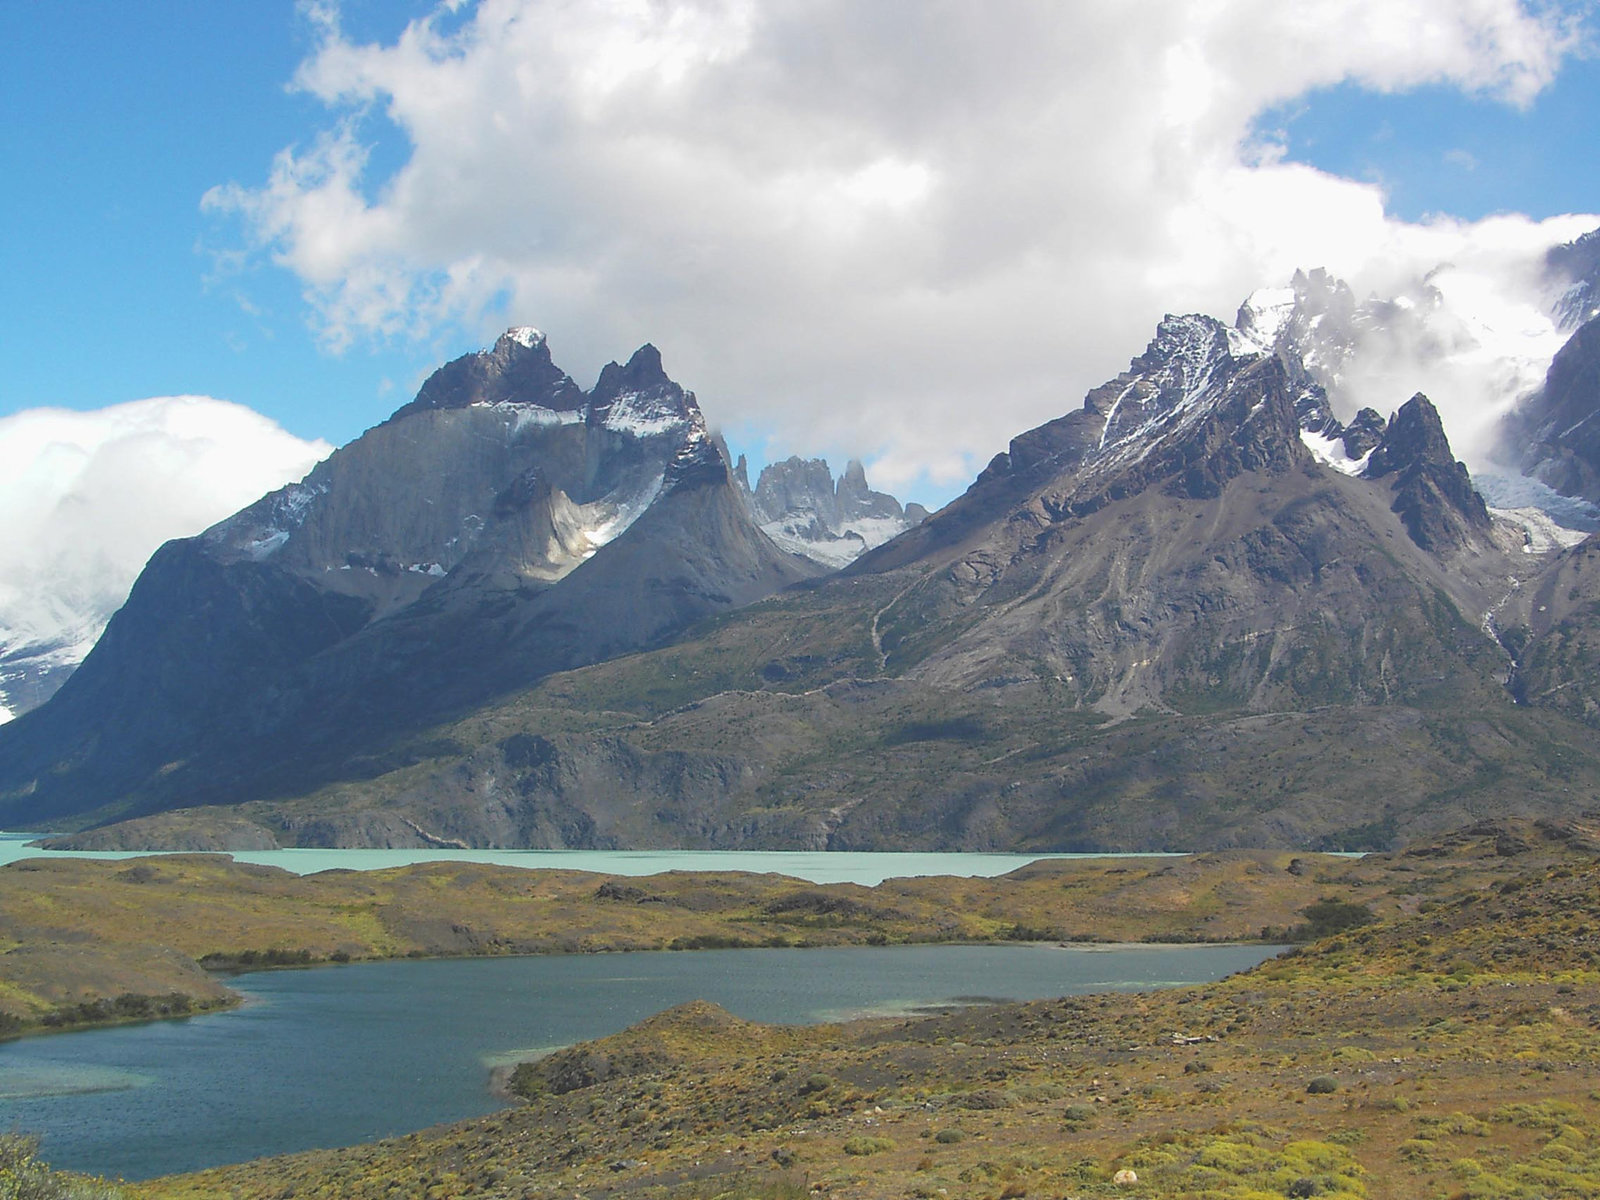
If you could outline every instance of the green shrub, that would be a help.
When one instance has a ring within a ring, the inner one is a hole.
[[[946,1128],[938,1131],[934,1136],[934,1140],[941,1144],[954,1144],[964,1140],[965,1135],[961,1130],[953,1128]]]
[[[1311,1094],[1331,1094],[1338,1090],[1338,1082],[1333,1076],[1319,1076],[1310,1080],[1305,1091]]]
[[[854,1136],[844,1140],[843,1149],[847,1155],[858,1156],[866,1156],[895,1149],[894,1144],[890,1139],[880,1137]]]
[[[8,1200],[122,1200],[122,1191],[100,1180],[53,1171],[46,1163],[37,1158],[37,1138],[13,1133],[0,1134],[0,1196]]]
[[[1377,919],[1367,905],[1328,897],[1324,897],[1300,910],[1306,921],[1291,932],[1296,940],[1317,940],[1373,923]]]

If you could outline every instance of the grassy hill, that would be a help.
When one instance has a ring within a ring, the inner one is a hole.
[[[309,1153],[140,1184],[140,1197],[509,1197],[571,1195],[696,1200],[730,1197],[1082,1197],[1144,1194],[1214,1200],[1264,1200],[1268,1197],[1543,1198],[1595,1196],[1600,1181],[1600,861],[1584,830],[1491,825],[1376,863],[1349,864],[1317,886],[1347,889],[1386,876],[1385,921],[1351,928],[1217,984],[1137,995],[1092,996],[970,1009],[919,1020],[798,1028],[755,1026],[702,1003],[671,1010],[613,1038],[573,1047],[518,1069],[513,1083],[524,1104],[491,1117],[346,1150]]]

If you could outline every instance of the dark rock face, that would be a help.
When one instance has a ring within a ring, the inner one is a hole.
[[[245,799],[371,769],[392,739],[547,674],[649,645],[705,615],[749,602],[816,572],[773,546],[750,519],[692,396],[667,378],[653,346],[609,367],[587,397],[552,365],[542,337],[514,329],[488,350],[442,367],[398,414],[324,461],[301,483],[279,490],[199,536],[163,546],[87,661],[51,703],[0,729],[0,824],[18,828],[86,813],[153,811],[173,804]]]
[[[532,329],[518,328],[503,334],[489,352],[463,356],[433,373],[410,403],[397,410],[390,420],[395,422],[423,411],[451,410],[501,403],[533,404],[558,413],[581,409],[586,397],[569,376],[554,365],[543,335]]]
[[[1373,449],[1363,476],[1374,481],[1393,476],[1394,511],[1401,516],[1412,539],[1424,549],[1437,552],[1465,546],[1489,531],[1491,523],[1485,502],[1473,488],[1465,465],[1454,459],[1435,407],[1420,392],[1402,407],[1388,425],[1379,444]]]
[[[832,532],[838,525],[836,486],[827,463],[821,459],[803,460],[796,456],[763,467],[752,495],[758,516],[764,521],[789,519],[799,526]]]
[[[1555,310],[1564,329],[1574,330],[1600,316],[1600,229],[1584,235],[1573,242],[1552,249],[1546,257],[1546,275],[1563,290]]]
[[[863,518],[897,521],[905,520],[905,511],[893,495],[872,490],[868,484],[863,463],[852,458],[847,464],[846,471],[837,481],[835,499],[840,520],[846,522]]]
[[[1581,326],[1558,353],[1549,368],[1544,386],[1509,415],[1502,429],[1500,456],[1562,494],[1600,503],[1600,317]]]
[[[1382,440],[1386,426],[1382,416],[1374,408],[1362,408],[1350,423],[1343,427],[1340,434],[1347,456],[1355,461],[1374,451]]]
[[[1520,703],[1555,710],[1594,729],[1600,729],[1600,625],[1600,535],[1593,535],[1559,557],[1501,618],[1505,629],[1502,637],[1517,660],[1509,685]]]

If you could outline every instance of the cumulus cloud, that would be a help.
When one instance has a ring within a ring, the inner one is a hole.
[[[264,183],[213,188],[204,206],[239,219],[253,245],[299,276],[328,346],[469,327],[487,340],[496,324],[527,321],[547,330],[559,361],[581,376],[650,339],[721,424],[769,430],[785,449],[847,448],[869,455],[877,483],[958,485],[1012,434],[1066,410],[1139,350],[1163,310],[1227,313],[1252,289],[1324,265],[1364,293],[1460,260],[1487,261],[1515,242],[1521,265],[1597,220],[1403,223],[1386,216],[1380,188],[1290,163],[1260,117],[1316,89],[1346,82],[1385,92],[1438,84],[1525,106],[1554,78],[1575,37],[1558,15],[1508,0],[1269,0],[971,4],[961,0],[814,0],[803,5],[732,0],[486,0],[443,6],[389,43],[361,42],[342,33],[334,6],[315,6],[318,40],[294,84],[326,105],[329,121],[315,138],[278,154]],[[403,138],[409,154],[394,171],[374,171],[370,150],[381,121]]]
[[[88,412],[36,408],[0,418],[0,459],[8,468],[0,477],[0,651],[66,638],[85,654],[153,551],[166,539],[194,534],[269,491],[303,475],[333,447],[295,438],[269,419],[243,406],[198,395],[145,399]]]

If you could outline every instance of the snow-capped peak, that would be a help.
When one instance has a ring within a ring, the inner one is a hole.
[[[531,326],[518,326],[508,329],[504,337],[518,344],[527,349],[535,349],[545,344],[546,339],[541,330]]]
[[[1252,293],[1241,306],[1236,317],[1235,330],[1250,348],[1258,352],[1272,352],[1295,316],[1297,297],[1293,287],[1279,288],[1261,288]]]

